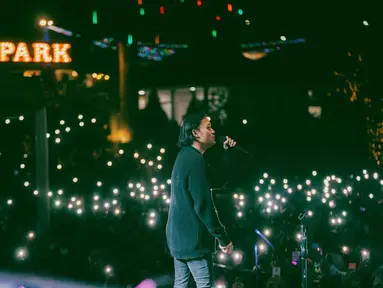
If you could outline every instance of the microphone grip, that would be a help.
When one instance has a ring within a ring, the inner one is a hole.
[[[229,149],[233,149],[246,154],[250,154],[249,151],[248,151],[242,147],[238,145],[237,145],[233,147],[229,147]],[[226,137],[220,136],[218,138],[219,142],[224,143],[226,141]]]

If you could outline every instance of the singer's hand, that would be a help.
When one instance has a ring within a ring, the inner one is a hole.
[[[236,144],[236,142],[232,139],[230,137],[226,136],[226,139],[224,143],[223,142],[223,147],[225,150],[229,148],[230,147],[234,147]]]

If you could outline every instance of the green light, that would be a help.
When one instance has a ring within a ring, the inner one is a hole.
[[[243,15],[243,10],[242,9],[238,9],[238,15]]]
[[[98,18],[97,11],[93,11],[92,14],[92,20],[93,24],[97,24],[98,22]]]
[[[216,30],[212,30],[212,35],[215,39],[217,36],[217,31]]]
[[[128,36],[128,45],[132,45],[133,43],[133,36],[134,35],[130,34]]]
[[[145,15],[145,11],[144,8],[140,8],[140,14],[141,16]]]

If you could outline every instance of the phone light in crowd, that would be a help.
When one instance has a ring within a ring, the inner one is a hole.
[[[28,254],[26,249],[24,248],[18,248],[16,251],[16,258],[19,260],[25,260],[27,258],[27,254]]]
[[[107,276],[112,276],[113,274],[113,270],[111,266],[109,265],[107,265],[104,270],[105,272],[105,274],[109,275]]]
[[[243,253],[239,251],[234,251],[232,255],[233,260],[237,265],[241,263],[243,259]]]
[[[260,253],[265,253],[267,250],[267,245],[263,244],[265,243],[261,243],[257,245],[258,249]]]
[[[274,247],[270,241],[268,240],[266,236],[261,233],[258,229],[255,229],[256,234],[258,234],[268,245],[274,249]],[[261,245],[264,245],[262,244],[257,246],[260,248],[258,249],[262,250]]]
[[[33,232],[29,232],[27,236],[28,240],[31,240],[35,238],[35,233]]]
[[[297,241],[302,241],[302,234],[301,233],[297,233],[296,236]]]
[[[217,255],[217,258],[219,262],[223,262],[227,260],[227,255],[225,253],[221,252],[220,251]]]
[[[149,227],[153,228],[154,227],[156,226],[156,213],[153,211],[149,213],[148,222]]]

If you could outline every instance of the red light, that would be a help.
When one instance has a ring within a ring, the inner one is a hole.
[[[161,6],[160,9],[160,14],[162,14],[163,15],[165,11],[164,6]]]
[[[202,5],[202,1],[198,0],[197,2],[197,6],[201,7]]]
[[[227,7],[229,12],[232,12],[232,4],[228,4]]]
[[[220,16],[216,16],[216,20],[219,21],[220,21],[221,17]]]

